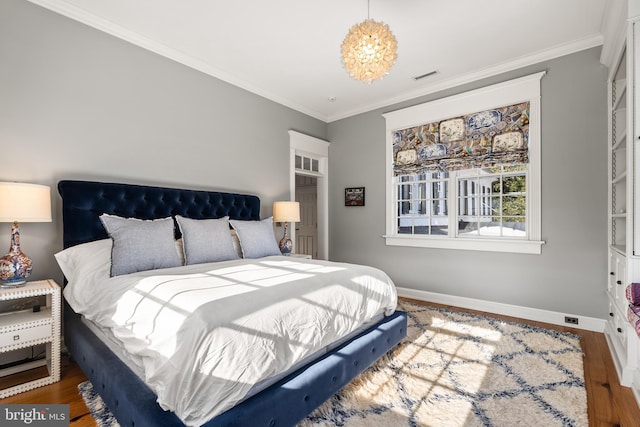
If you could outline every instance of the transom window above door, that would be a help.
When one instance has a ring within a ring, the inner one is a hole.
[[[304,171],[313,172],[319,172],[319,160],[314,158],[296,154],[295,157],[295,169]]]

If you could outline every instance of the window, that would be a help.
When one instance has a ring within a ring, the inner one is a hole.
[[[412,246],[527,253],[540,253],[542,242],[540,238],[540,122],[539,116],[540,80],[544,73],[533,75],[386,114],[387,130],[387,228],[385,238],[388,245]]]
[[[307,157],[302,155],[296,154],[295,157],[295,169],[303,171],[314,172],[319,173],[319,160],[315,158]]]
[[[397,177],[398,193],[397,232],[401,234],[408,234],[443,235],[447,234],[448,222],[447,194],[448,182],[448,174],[444,172],[435,172],[403,175]]]

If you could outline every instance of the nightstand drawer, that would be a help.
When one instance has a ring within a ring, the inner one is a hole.
[[[52,324],[48,323],[29,327],[22,329],[9,331],[0,333],[0,347],[2,347],[2,351],[7,351],[14,348],[18,348],[33,342],[41,343],[51,340],[53,335],[52,330]]]

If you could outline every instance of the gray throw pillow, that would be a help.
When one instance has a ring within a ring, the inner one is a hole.
[[[142,271],[181,266],[181,261],[176,248],[174,236],[174,223],[172,217],[154,220],[143,220],[132,218],[125,218],[104,214],[99,217],[113,242],[111,265],[111,277]]]
[[[273,228],[273,222],[272,217],[259,221],[252,221],[230,220],[231,225],[237,232],[244,258],[259,258],[274,255],[281,255],[275,236]]]
[[[183,243],[185,260],[187,265],[238,259],[238,256],[234,248],[229,223],[229,216],[217,219],[192,219],[179,216],[175,216],[183,237]]]

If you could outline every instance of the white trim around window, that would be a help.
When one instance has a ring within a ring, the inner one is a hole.
[[[501,83],[396,111],[382,114],[386,121],[386,229],[385,239],[387,245],[433,248],[539,254],[544,243],[541,239],[541,188],[540,81],[546,72],[541,72]],[[397,186],[394,182],[393,161],[393,132],[427,123],[432,123],[454,117],[526,101],[530,102],[529,148],[529,160],[527,182],[527,202],[526,238],[492,238],[424,235],[410,234],[398,234],[397,229]]]

